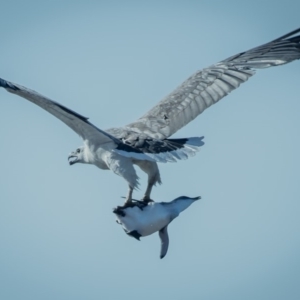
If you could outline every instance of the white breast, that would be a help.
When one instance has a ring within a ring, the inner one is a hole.
[[[130,207],[125,209],[123,213],[127,214],[123,217],[118,215],[117,218],[121,223],[124,229],[128,232],[136,230],[143,236],[146,236],[158,231],[164,227],[169,223],[171,219],[170,212],[165,206],[159,203],[151,203],[146,207],[142,210],[137,207]]]

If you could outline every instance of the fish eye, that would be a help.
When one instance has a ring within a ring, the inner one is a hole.
[[[75,151],[78,153],[80,153],[80,149],[79,148]]]

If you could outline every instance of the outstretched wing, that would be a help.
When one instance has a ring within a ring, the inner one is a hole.
[[[177,89],[161,101],[147,113],[136,121],[126,126],[129,129],[138,133],[143,133],[153,138],[160,139],[167,138],[194,119],[206,109],[224,97],[255,74],[255,69],[265,68],[284,64],[300,58],[300,28],[295,30],[277,39],[265,44],[247,51],[240,53],[202,70],[197,72],[180,85]]]
[[[53,115],[59,119],[72,129],[84,139],[96,146],[111,142],[120,143],[120,140],[116,138],[110,134],[98,128],[89,122],[87,118],[56,102],[51,100],[40,94],[34,91],[17,84],[4,80],[0,78],[0,86],[6,89],[7,91],[22,97],[39,106]]]

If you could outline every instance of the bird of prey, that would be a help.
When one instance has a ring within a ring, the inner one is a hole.
[[[167,253],[169,244],[169,240],[167,228],[170,223],[183,211],[189,207],[193,203],[197,200],[201,199],[201,197],[196,197],[192,198],[184,196],[181,196],[170,202],[138,201],[139,200],[132,201],[130,205],[120,206],[114,209],[113,212],[117,217],[117,221],[123,228],[126,234],[140,240],[140,237],[148,236],[158,231],[161,242],[160,258],[162,259]]]
[[[148,183],[143,199],[149,201],[152,188],[156,183],[161,183],[160,175],[157,162],[172,162],[184,159],[194,155],[204,143],[202,137],[175,139],[168,138],[174,133],[194,119],[206,109],[217,102],[250,78],[258,69],[281,65],[285,64],[300,58],[300,28],[293,31],[270,42],[244,52],[239,53],[195,73],[144,115],[135,121],[121,128],[113,128],[106,130],[101,130],[89,122],[87,118],[56,102],[34,91],[14,83],[0,79],[0,86],[12,93],[22,97],[41,107],[59,119],[81,136],[84,142],[82,147],[78,148],[68,156],[70,165],[77,163],[93,164],[102,169],[110,169],[116,174],[121,176],[127,181],[129,189],[126,199],[127,205],[131,202],[133,190],[138,187],[138,177],[133,165],[138,165],[148,176]]]

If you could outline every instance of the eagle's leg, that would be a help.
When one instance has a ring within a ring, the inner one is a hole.
[[[143,164],[141,165],[140,166],[142,170],[148,174],[148,182],[146,190],[144,195],[142,199],[145,203],[152,202],[154,201],[150,197],[153,186],[157,183],[161,184],[161,182],[159,170],[157,164],[158,163],[147,161],[143,161]]]
[[[154,187],[154,183],[150,181],[148,181],[147,189],[146,190],[144,195],[142,199],[142,201],[147,202],[153,202],[153,201],[150,197],[150,196],[152,189],[153,185]]]
[[[147,188],[143,197],[144,198],[140,199],[146,203],[151,202],[153,202],[153,200],[151,200],[150,196],[153,186],[157,183],[161,184],[161,182],[159,170],[156,162],[146,161],[140,160],[136,160],[134,163],[140,167],[148,176],[148,183]]]
[[[124,206],[131,204],[132,202],[133,186],[132,188],[129,184],[129,188],[128,193],[126,199],[124,203]]]

